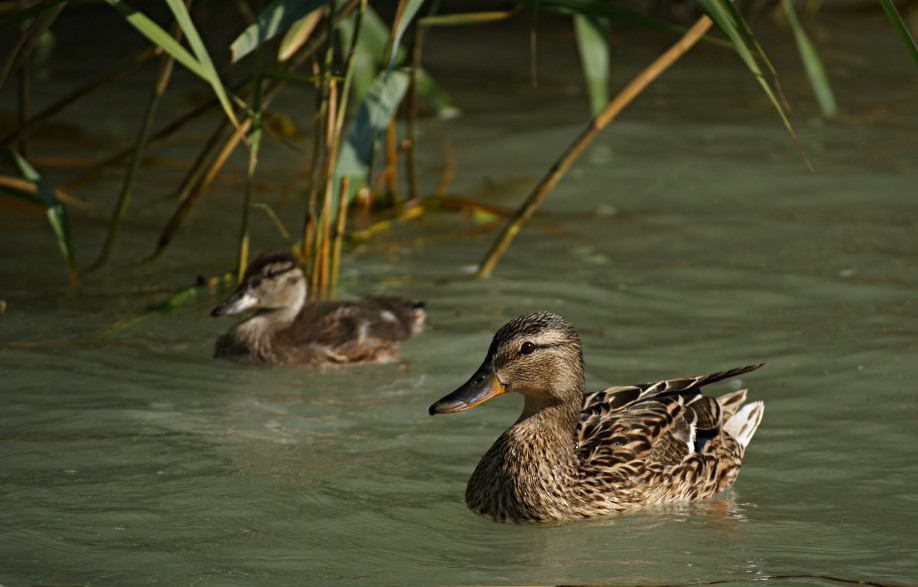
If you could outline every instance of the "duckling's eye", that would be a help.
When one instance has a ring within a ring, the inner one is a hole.
[[[265,278],[273,278],[280,274],[280,270],[273,268],[267,270],[264,274]]]
[[[525,341],[521,346],[520,351],[524,354],[530,354],[536,349],[535,344],[530,341]]]

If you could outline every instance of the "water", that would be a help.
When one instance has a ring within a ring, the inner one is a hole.
[[[735,60],[710,48],[695,53],[614,124],[549,198],[541,215],[521,233],[489,281],[467,279],[495,234],[459,234],[476,226],[451,214],[430,214],[348,249],[342,287],[350,295],[385,292],[428,300],[430,329],[404,346],[404,364],[320,372],[281,368],[257,369],[209,359],[214,339],[233,323],[206,316],[223,292],[205,292],[178,309],[101,337],[106,327],[204,276],[230,268],[240,183],[230,178],[218,185],[159,262],[125,268],[150,249],[173,204],[160,199],[180,174],[167,165],[148,167],[111,267],[87,277],[84,297],[69,291],[42,216],[12,209],[2,219],[0,279],[8,309],[2,316],[2,351],[0,584],[72,584],[354,585],[395,584],[688,583],[785,575],[819,575],[902,584],[918,583],[916,340],[916,287],[918,276],[915,69],[879,18],[833,20],[831,69],[846,117],[831,123],[816,122],[791,51],[771,54],[787,76],[785,89],[802,110],[794,122],[817,172],[807,170],[751,81],[722,89]],[[767,407],[736,487],[715,499],[582,522],[519,526],[496,524],[473,515],[463,507],[464,484],[482,453],[518,414],[520,398],[504,396],[463,414],[430,418],[426,407],[464,381],[478,367],[494,330],[511,317],[539,308],[561,312],[582,331],[589,388],[700,373],[761,361],[770,365],[741,379]],[[425,124],[426,181],[435,182],[443,141],[448,139],[459,164],[451,192],[512,208],[579,129],[584,115],[570,40],[562,32],[541,35],[540,89],[529,87],[524,32],[517,50],[488,63],[480,85],[468,82],[482,62],[447,61],[450,31],[431,37],[431,71],[439,71],[467,114],[457,121]],[[101,207],[74,215],[76,238],[84,266],[97,249],[119,176],[110,173],[79,194]],[[280,185],[294,177],[297,155],[275,144],[266,165],[280,171],[264,185],[264,199],[275,204]],[[99,134],[126,132],[101,107],[79,122]],[[660,39],[619,51],[638,64],[659,49]],[[266,220],[256,216],[256,247],[281,244]],[[47,137],[35,147],[36,156],[68,146]],[[830,579],[774,579],[775,584],[834,584]],[[43,173],[68,179],[73,170],[47,165]],[[496,43],[507,30],[487,29],[483,41]],[[288,203],[278,209],[294,218],[297,207]],[[181,142],[167,156],[185,157]]]

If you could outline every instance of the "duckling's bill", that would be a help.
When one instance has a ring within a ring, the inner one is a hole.
[[[259,299],[250,292],[249,288],[243,285],[227,298],[212,310],[211,315],[215,317],[228,314],[235,314],[251,308],[259,306]]]
[[[458,389],[431,405],[429,409],[430,415],[460,412],[471,408],[492,398],[508,391],[507,387],[502,383],[497,375],[488,364],[483,366],[464,384]]]

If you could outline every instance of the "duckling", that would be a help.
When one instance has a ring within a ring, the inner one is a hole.
[[[521,416],[486,452],[468,482],[465,499],[470,510],[495,520],[521,522],[581,518],[627,511],[641,506],[705,498],[732,485],[738,474],[744,453],[763,416],[763,402],[745,404],[746,390],[732,392],[716,398],[700,394],[701,386],[758,369],[762,363],[694,377],[684,377],[637,385],[612,387],[584,395],[584,368],[579,334],[565,318],[549,312],[538,312],[515,318],[497,331],[482,365],[465,384],[429,407],[430,415],[461,412],[505,392],[521,392],[525,400]]]
[[[329,301],[306,301],[307,286],[305,275],[290,251],[268,251],[254,258],[247,267],[240,285],[228,298],[212,310],[211,316],[235,314],[251,308],[259,309],[255,316],[239,324],[216,341],[214,356],[233,358],[249,362],[308,367],[314,366],[393,362],[398,359],[398,344],[422,330],[426,316],[423,303],[407,301],[393,297],[374,297],[355,300]]]

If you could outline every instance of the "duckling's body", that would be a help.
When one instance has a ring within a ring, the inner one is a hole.
[[[468,482],[465,501],[472,511],[497,520],[536,521],[586,517],[620,512],[646,505],[705,498],[732,485],[738,473],[743,454],[761,419],[764,408],[760,401],[740,407],[746,396],[745,389],[715,398],[700,394],[701,386],[762,367],[761,363],[704,376],[680,378],[633,386],[614,387],[583,396],[583,363],[579,338],[571,323],[559,316],[544,311],[514,319],[497,332],[482,366],[466,384],[430,407],[430,414],[459,412],[509,390],[523,393],[526,402],[519,420],[500,436],[483,457]]]
[[[215,346],[215,357],[229,357],[249,362],[310,367],[311,366],[391,362],[398,359],[398,345],[422,329],[426,314],[421,304],[392,297],[379,297],[354,300],[306,302],[306,277],[289,251],[272,251],[260,255],[251,261],[237,290],[212,311],[212,315],[235,314],[250,308],[258,308],[258,313],[218,339]]]

